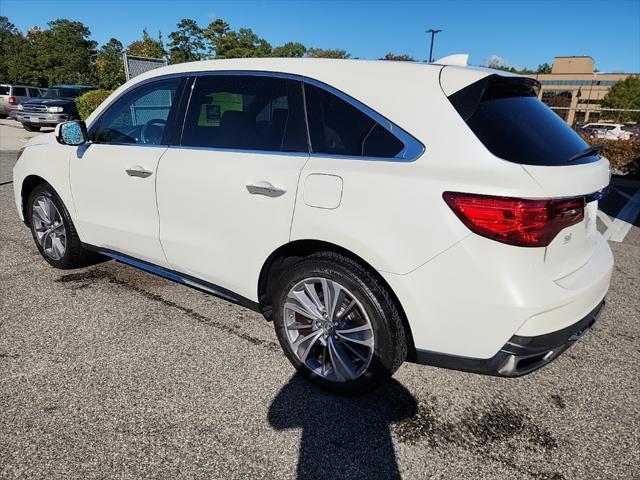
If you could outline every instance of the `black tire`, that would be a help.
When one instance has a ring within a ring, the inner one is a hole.
[[[80,268],[104,261],[105,257],[97,253],[87,250],[83,248],[74,225],[68,211],[60,198],[50,185],[44,183],[35,187],[28,197],[26,210],[27,220],[35,243],[40,253],[47,262],[54,267],[60,269],[69,269]],[[58,259],[54,259],[46,253],[38,240],[33,218],[34,203],[40,196],[44,196],[50,199],[60,213],[66,234],[64,254]]]
[[[4,119],[8,118],[8,115],[6,114],[0,114],[0,119]]]
[[[398,309],[385,287],[364,267],[347,257],[331,252],[322,252],[304,258],[295,263],[282,275],[276,288],[273,317],[274,325],[279,342],[287,357],[296,369],[313,383],[325,390],[338,395],[353,395],[366,392],[387,381],[400,366],[406,357],[407,351],[406,335]],[[374,342],[373,355],[367,368],[355,379],[343,381],[330,380],[316,373],[298,359],[292,349],[285,329],[284,308],[288,293],[302,280],[315,277],[329,279],[345,287],[361,305],[369,319],[373,332]]]
[[[23,124],[24,129],[30,132],[39,132],[41,128],[40,126],[35,126],[30,124],[24,123]]]

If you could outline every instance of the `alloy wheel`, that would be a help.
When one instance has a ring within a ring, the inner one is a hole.
[[[354,380],[364,373],[370,364],[374,350],[374,332],[370,321],[362,305],[348,289],[333,280],[318,277],[305,279],[293,286],[287,296],[284,306],[284,326],[289,344],[297,359],[316,374],[328,380],[342,382]]]
[[[48,196],[40,195],[33,201],[32,216],[32,223],[37,240],[43,251],[48,257],[54,260],[59,260],[64,256],[66,248],[66,232],[61,214],[53,202]]]

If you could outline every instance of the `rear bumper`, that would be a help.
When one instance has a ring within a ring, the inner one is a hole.
[[[495,376],[516,377],[528,374],[548,364],[575,343],[597,320],[605,303],[604,300],[586,316],[574,324],[560,330],[546,334],[532,337],[514,335],[500,350],[496,355],[487,359],[478,359],[444,354],[420,350],[416,351],[416,363]]]

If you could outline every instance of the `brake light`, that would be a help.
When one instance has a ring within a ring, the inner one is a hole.
[[[8,103],[11,104],[15,104],[15,97],[13,96],[9,96],[8,99]]]
[[[529,247],[547,247],[560,231],[569,226],[581,222],[584,217],[585,197],[580,197],[565,199],[543,199],[537,200],[452,192],[444,192],[443,199],[466,226],[476,234],[510,245]]]

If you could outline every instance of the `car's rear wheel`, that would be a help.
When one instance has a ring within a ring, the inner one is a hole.
[[[29,196],[27,203],[27,217],[34,241],[40,253],[47,262],[56,268],[65,269],[84,267],[102,261],[102,256],[83,248],[71,218],[65,206],[55,191],[47,184],[42,184],[35,187]]]
[[[277,289],[277,296],[274,308],[274,324],[279,341],[288,358],[298,371],[320,387],[337,394],[346,395],[361,393],[371,389],[388,379],[400,366],[407,354],[405,334],[397,308],[384,287],[370,272],[349,258],[329,252],[325,252],[306,257],[295,264],[282,276]]]
[[[30,132],[36,132],[40,131],[40,126],[31,125],[26,123],[23,123],[23,125],[24,129]]]

